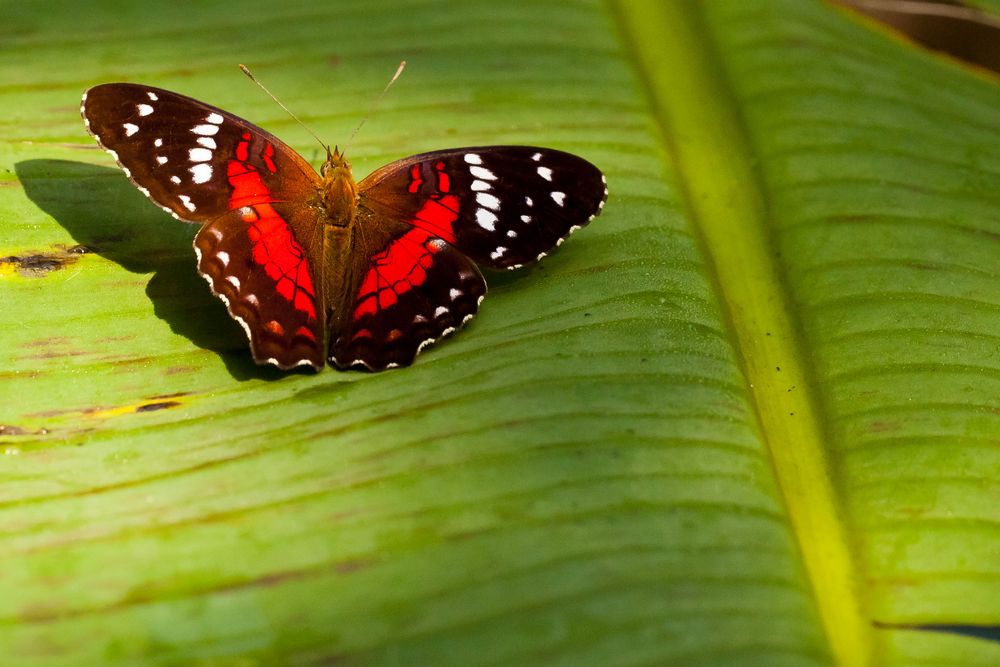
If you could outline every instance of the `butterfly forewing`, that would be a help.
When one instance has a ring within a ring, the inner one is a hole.
[[[85,92],[81,109],[87,128],[116,159],[137,187],[164,209],[180,219],[195,222],[208,221],[228,211],[232,204],[228,164],[238,160],[256,169],[264,186],[287,201],[299,201],[319,187],[319,177],[309,164],[292,149],[270,134],[239,117],[191,98],[158,88],[126,83],[97,85]]]
[[[388,165],[374,172],[359,184],[361,195],[359,206],[394,212],[400,218],[443,239],[482,265],[494,268],[514,268],[542,257],[572,232],[588,223],[602,208],[607,195],[605,177],[595,166],[580,157],[557,150],[526,146],[487,146],[438,151],[414,156]]]

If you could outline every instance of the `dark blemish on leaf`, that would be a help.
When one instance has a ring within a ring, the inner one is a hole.
[[[906,262],[906,266],[919,270],[924,271],[939,271],[942,267],[928,263],[912,261]]]
[[[1000,73],[1000,51],[997,47],[997,38],[1000,33],[1000,25],[986,12],[966,5],[974,4],[967,2],[951,2],[917,3],[917,7],[927,7],[915,11],[905,3],[893,2],[873,2],[869,0],[831,0],[836,4],[873,19],[905,35],[912,41],[928,50],[945,54],[970,64]]]
[[[47,435],[50,433],[49,429],[43,427],[33,431],[12,425],[0,424],[0,436],[24,436],[28,435],[41,436]]]
[[[870,432],[876,433],[898,431],[902,428],[902,424],[898,421],[892,420],[878,420],[870,423],[868,428]]]
[[[177,401],[162,401],[158,402],[150,403],[139,406],[134,411],[138,413],[156,411],[158,410],[172,408],[181,405],[181,403]]]
[[[176,392],[168,394],[153,396],[150,400],[159,400],[175,398],[190,395],[191,392]]]
[[[953,634],[1000,643],[1000,626],[992,625],[950,624],[945,623],[925,624],[906,624],[886,623],[874,620],[873,626],[881,629],[939,632]]]
[[[0,258],[0,264],[9,264],[14,266],[19,274],[25,277],[34,278],[43,277],[52,271],[58,270],[75,262],[80,256],[91,252],[90,248],[82,245],[68,246],[57,244],[52,251],[9,256]]]
[[[776,371],[779,372],[781,371],[780,366],[776,366]]]
[[[376,563],[376,561],[369,559],[354,558],[356,559],[350,559],[336,563],[334,566],[335,571],[340,574],[347,574],[367,568]]]

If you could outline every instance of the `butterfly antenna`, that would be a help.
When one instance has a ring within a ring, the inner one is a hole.
[[[378,95],[370,107],[368,112],[351,134],[345,144],[345,151],[368,119],[378,107],[380,103],[389,89],[402,73],[406,65],[406,60],[400,62],[399,66],[391,78],[383,89]]]
[[[277,104],[297,122],[319,142],[323,148],[329,151],[329,147],[307,126],[293,113],[274,95],[261,83],[255,77],[248,67],[243,64],[239,64],[240,70],[258,86]]]

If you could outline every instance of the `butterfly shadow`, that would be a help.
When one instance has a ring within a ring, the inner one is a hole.
[[[80,246],[118,264],[131,273],[153,274],[146,287],[155,315],[166,322],[174,333],[185,337],[198,347],[215,352],[222,358],[232,376],[239,381],[253,379],[274,380],[287,374],[271,366],[259,366],[252,359],[244,333],[226,311],[224,304],[212,295],[205,281],[196,273],[192,240],[199,226],[177,222],[155,207],[124,178],[120,170],[73,161],[36,159],[15,163],[15,170],[28,198],[65,228]]]

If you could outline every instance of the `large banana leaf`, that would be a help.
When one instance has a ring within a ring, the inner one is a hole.
[[[678,2],[477,2],[227,3],[175,8],[117,1],[59,7],[40,1],[5,4],[0,29],[0,313],[0,443],[0,664],[168,664],[633,665],[644,664],[999,664],[1000,611],[1000,92],[993,78],[928,53],[839,9],[809,0]],[[411,66],[349,149],[357,174],[423,149],[487,143],[535,143],[578,152],[607,171],[611,195],[604,215],[535,267],[492,277],[481,315],[460,334],[424,353],[413,368],[383,373],[283,373],[253,365],[241,332],[194,271],[191,230],[149,205],[87,136],[76,111],[81,90],[100,81],[130,80],[178,90],[255,120],[317,161],[316,142],[237,73],[246,61],[322,138],[342,144],[400,58]]]

